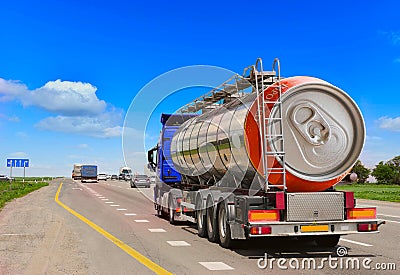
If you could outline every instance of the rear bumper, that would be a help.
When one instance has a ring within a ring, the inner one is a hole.
[[[358,230],[358,224],[377,224],[378,227],[384,222],[380,220],[376,219],[373,220],[369,219],[367,220],[354,220],[336,221],[314,222],[293,222],[259,223],[252,223],[244,226],[246,234],[249,238],[257,237],[274,236],[288,236],[293,237],[304,236],[327,235],[343,235],[359,233],[379,233],[378,228],[374,231],[362,232]],[[271,234],[252,234],[250,229],[254,227],[271,227]]]
[[[146,182],[145,183],[141,182],[132,182],[134,186],[139,187],[143,187],[148,188],[150,187],[150,183]]]
[[[97,178],[81,178],[81,182],[89,182],[87,183],[92,182],[96,182],[97,184],[98,180]]]

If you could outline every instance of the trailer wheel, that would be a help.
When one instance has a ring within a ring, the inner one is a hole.
[[[169,203],[169,220],[170,224],[174,224],[176,223],[175,218],[175,211],[173,205],[172,196],[170,196]]]
[[[218,240],[218,228],[217,220],[214,214],[214,208],[212,205],[212,201],[211,203],[207,203],[207,207],[208,206],[206,210],[207,214],[206,216],[207,226],[207,230],[208,240],[211,242],[217,242]]]
[[[206,212],[203,208],[200,201],[200,203],[198,203],[196,213],[197,218],[197,222],[198,236],[202,237],[206,237],[207,235],[207,226]]]
[[[233,244],[233,239],[232,241],[230,227],[228,223],[227,214],[226,208],[224,203],[221,203],[218,210],[218,223],[219,233],[220,245],[225,248],[231,248]]]
[[[157,216],[159,217],[163,217],[164,215],[163,208],[161,204],[160,202],[159,204],[159,199],[157,199],[161,197],[160,195],[160,191],[156,186],[154,193],[155,208],[157,212]]]
[[[340,239],[340,235],[332,235],[330,236],[317,236],[316,235],[315,240],[318,246],[323,247],[331,248],[335,247],[338,243]]]
[[[163,212],[161,206],[162,205],[158,205],[157,203],[156,208],[158,218],[159,217],[163,217]]]

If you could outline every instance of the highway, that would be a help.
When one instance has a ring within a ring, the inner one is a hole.
[[[0,274],[148,274],[169,272],[175,274],[205,274],[209,273],[244,274],[286,273],[305,274],[311,273],[307,263],[315,263],[315,268],[311,272],[319,274],[336,274],[338,271],[345,274],[397,274],[398,271],[378,270],[378,268],[387,269],[400,268],[400,204],[362,200],[357,204],[367,206],[376,206],[378,210],[378,217],[387,221],[379,234],[368,234],[343,236],[339,244],[348,249],[348,255],[342,258],[336,256],[330,251],[311,246],[305,247],[296,242],[268,241],[257,240],[240,244],[236,249],[228,250],[197,236],[197,231],[193,225],[184,223],[171,226],[168,221],[156,216],[152,201],[152,188],[131,188],[127,182],[110,180],[97,183],[82,183],[68,179],[59,179],[42,189],[9,204],[0,213]],[[360,268],[346,268],[346,259],[360,262]]]

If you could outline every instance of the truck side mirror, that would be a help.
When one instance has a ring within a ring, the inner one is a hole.
[[[149,163],[153,163],[153,157],[154,155],[152,150],[148,151],[148,160],[147,158],[148,162]]]
[[[154,161],[155,153],[157,153],[157,148],[158,150],[157,146],[148,151],[148,159],[147,157],[148,163],[148,168],[152,170],[153,171],[157,170],[156,169],[156,163]]]

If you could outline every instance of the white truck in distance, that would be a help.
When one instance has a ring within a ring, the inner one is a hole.
[[[128,180],[132,179],[132,171],[130,167],[121,167],[119,171],[119,179],[122,180],[120,179],[124,180]]]

